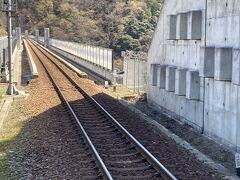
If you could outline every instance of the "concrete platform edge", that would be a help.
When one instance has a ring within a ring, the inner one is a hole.
[[[33,59],[31,53],[30,55],[29,50],[28,45],[27,45],[25,40],[23,40],[24,44],[24,46],[26,49],[27,54],[29,62],[30,70],[31,70],[32,78],[37,78],[38,77],[38,73],[36,65]]]
[[[237,176],[230,173],[228,169],[227,169],[222,165],[213,161],[213,160],[206,155],[201,152],[195,148],[187,142],[178,136],[171,132],[163,126],[157,122],[135,107],[131,104],[127,102],[127,101],[120,98],[117,100],[124,106],[128,108],[132,111],[140,116],[141,118],[142,119],[148,123],[154,126],[168,137],[174,140],[176,143],[184,148],[194,155],[198,160],[206,164],[213,169],[214,169],[219,173],[225,176],[226,178],[235,180],[239,180],[240,178]]]

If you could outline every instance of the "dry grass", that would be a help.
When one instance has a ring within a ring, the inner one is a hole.
[[[13,149],[16,139],[16,138],[21,130],[23,123],[20,118],[23,117],[21,108],[18,101],[16,101],[11,108],[8,116],[3,123],[3,125],[0,130],[0,179],[9,179],[12,175],[10,168],[9,161],[9,157],[8,157],[11,152],[11,149]],[[7,84],[0,83],[0,102],[5,92],[6,94]]]
[[[14,149],[16,140],[24,124],[23,117],[23,110],[18,101],[14,101],[12,106],[11,108],[8,116],[4,122],[2,127],[0,131],[0,179],[13,179],[14,174],[11,172],[9,160],[9,156],[12,152],[12,149]]]
[[[2,94],[3,96],[6,92],[7,88],[7,84],[4,83],[0,83],[0,102],[2,98]]]
[[[123,60],[121,59],[116,59],[118,60],[114,60],[114,68],[116,69],[123,70]]]

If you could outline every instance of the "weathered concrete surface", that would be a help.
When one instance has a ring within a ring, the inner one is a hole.
[[[200,80],[199,73],[198,71],[190,70],[188,72],[187,70],[186,81],[186,98],[188,99],[195,100],[199,100],[200,96]]]
[[[37,78],[38,76],[38,72],[37,67],[33,59],[28,46],[25,39],[24,41],[23,39],[24,47],[25,47],[28,58],[29,66],[31,71],[32,77],[33,78]]]
[[[175,90],[175,79],[176,67],[174,66],[168,66],[166,69],[166,90],[170,92],[174,92]]]
[[[186,75],[187,69],[183,68],[179,68],[176,70],[175,79],[175,94],[181,96],[187,95],[186,94]]]
[[[232,48],[216,48],[215,53],[216,54],[215,59],[215,71],[214,78],[217,80],[223,80],[227,81],[227,80],[231,81],[232,77]]]
[[[154,104],[164,111],[169,113],[171,116],[181,120],[201,129],[207,134],[219,142],[226,144],[234,148],[240,147],[240,89],[239,85],[240,77],[239,53],[240,45],[240,1],[236,0],[227,0],[223,2],[222,0],[169,0],[164,3],[148,55],[148,78],[152,77],[151,70],[151,64],[158,64],[172,66],[179,68],[188,68],[188,75],[192,70],[198,72],[200,77],[196,76],[199,81],[199,83],[195,90],[190,92],[198,92],[198,98],[191,98],[189,94],[191,87],[186,82],[187,96],[178,96],[173,92],[169,92],[156,86],[148,85],[148,99],[150,103]],[[189,16],[184,16],[186,12]],[[186,18],[188,23],[186,28]],[[186,33],[187,31],[187,38],[185,39]],[[178,90],[176,86],[174,91]],[[176,27],[176,35],[175,32],[175,25]]]
[[[166,87],[166,70],[167,66],[165,65],[160,65],[158,68],[158,72],[157,76],[159,77],[158,80],[158,87],[161,89],[165,89]]]
[[[200,76],[202,77],[206,77],[213,78],[214,76],[215,59],[215,47],[201,47],[201,51],[200,64]]]

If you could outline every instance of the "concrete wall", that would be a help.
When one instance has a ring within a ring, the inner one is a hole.
[[[160,110],[165,111],[175,118],[188,123],[202,130],[207,134],[224,143],[232,147],[240,147],[240,52],[240,0],[197,0],[167,0],[164,4],[148,55],[148,97],[149,103],[158,106]],[[166,87],[162,88],[152,85],[153,75],[154,75],[152,66],[156,64],[158,68],[166,66],[167,72],[169,67],[175,66],[175,80],[169,78],[168,73],[161,75],[157,74],[158,82],[165,78],[166,84],[175,81],[174,91],[170,91]],[[186,77],[181,77],[182,68],[186,69]],[[182,88],[182,93],[179,92],[179,88]],[[185,86],[185,89],[179,85]]]

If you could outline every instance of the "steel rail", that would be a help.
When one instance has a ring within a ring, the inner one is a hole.
[[[111,175],[103,161],[97,151],[95,147],[91,141],[88,135],[82,125],[72,108],[70,104],[68,102],[64,96],[62,92],[54,80],[53,76],[50,74],[49,70],[46,65],[42,62],[41,58],[37,55],[36,51],[30,45],[29,47],[31,48],[40,61],[47,73],[50,78],[50,79],[52,83],[56,89],[59,96],[62,101],[67,107],[68,111],[70,112],[74,119],[77,123],[80,128],[81,132],[83,135],[85,140],[90,147],[90,148],[93,153],[93,154],[97,160],[98,164],[99,164],[100,168],[106,179],[110,180],[114,180],[113,179]],[[30,44],[28,41],[27,42]],[[44,55],[46,56],[45,53]]]
[[[164,178],[165,179],[177,180],[177,178],[161,163],[146,149],[143,145],[126,130],[110,113],[106,110],[92,97],[77,84],[65,71],[51,59],[38,47],[37,48],[49,59],[67,78],[80,92],[85,98],[89,99],[92,104],[94,105],[108,117],[121,131],[128,139],[129,141],[133,143],[143,156],[157,169]],[[35,43],[34,43],[35,45],[37,44]]]

